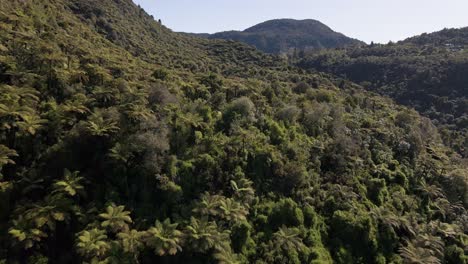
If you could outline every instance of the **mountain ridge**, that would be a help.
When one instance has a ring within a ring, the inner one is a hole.
[[[311,19],[307,19],[299,20],[287,18],[275,19],[266,21],[250,27],[242,31],[227,31],[210,34],[196,33],[194,35],[211,39],[228,39],[243,42],[253,46],[265,52],[277,54],[282,53],[291,53],[301,51],[328,48],[338,48],[353,45],[362,45],[366,43],[355,39],[350,38],[341,33],[335,32],[328,26],[317,20]]]

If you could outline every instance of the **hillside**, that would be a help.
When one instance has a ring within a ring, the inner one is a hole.
[[[242,31],[230,31],[217,33],[209,35],[203,34],[198,36],[207,37],[211,39],[222,39],[239,41],[254,46],[258,49],[268,53],[278,54],[283,53],[290,53],[329,48],[335,48],[356,45],[361,45],[365,43],[348,37],[340,33],[334,31],[319,21],[309,19],[305,20],[281,19],[277,19],[264,22]]]
[[[442,132],[446,141],[461,154],[468,157],[468,76],[464,73],[468,72],[468,29],[463,29],[448,29],[430,34],[425,34],[411,38],[401,42],[385,45],[370,45],[365,47],[343,50],[330,50],[308,55],[297,64],[302,68],[331,73],[361,84],[369,90],[391,97],[397,102],[414,108],[424,115],[432,119]]]
[[[459,28],[457,29],[453,28],[449,29],[447,28],[443,30],[437,32],[431,33],[427,33],[417,36],[409,38],[400,43],[410,43],[420,45],[429,45],[442,46],[448,48],[452,48],[456,47],[460,48],[468,46],[468,26],[463,28]]]
[[[239,42],[194,38],[172,32],[158,23],[129,0],[70,0],[0,1],[0,263],[372,263],[466,263],[468,187],[466,161],[441,142],[441,136],[429,119],[353,83],[324,73],[308,74],[303,70],[287,65],[278,57],[261,53]]]

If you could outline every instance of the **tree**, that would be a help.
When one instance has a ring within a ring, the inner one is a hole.
[[[200,200],[196,205],[196,206],[193,210],[193,212],[203,217],[209,217],[218,216],[220,212],[219,213],[219,208],[220,204],[224,197],[222,197],[218,195],[212,195],[208,193],[204,193],[206,194],[203,194]]]
[[[294,92],[299,93],[305,93],[309,90],[311,89],[310,85],[304,82],[301,82],[297,84],[293,89]]]
[[[82,256],[88,259],[92,259],[92,262],[96,262],[103,259],[107,254],[111,247],[106,234],[104,230],[99,229],[95,228],[90,230],[85,230],[79,233],[76,244],[77,252]]]
[[[300,237],[300,230],[296,228],[288,228],[284,226],[281,226],[278,231],[273,234],[273,239],[274,245],[278,248],[287,252],[291,250],[301,250],[306,247],[305,246],[302,241]]]
[[[113,204],[106,208],[106,212],[99,215],[103,220],[101,224],[101,226],[105,228],[109,228],[114,232],[123,231],[128,230],[129,226],[127,225],[133,222],[130,216],[130,212],[124,210],[124,206],[117,206]]]
[[[72,172],[65,168],[64,179],[56,181],[54,184],[55,189],[52,193],[62,192],[68,194],[66,195],[74,196],[84,191],[84,186],[80,183],[85,179],[82,177],[78,176],[79,172],[78,171]]]
[[[245,207],[234,200],[230,198],[220,201],[219,209],[220,209],[220,216],[230,222],[235,223],[246,220],[246,216],[248,215],[248,211]]]
[[[42,240],[48,237],[47,233],[46,233],[40,229],[35,227],[30,220],[24,217],[20,216],[19,218],[13,221],[13,227],[10,228],[8,232],[13,238],[14,243],[20,243],[24,249],[29,249],[39,245]]]
[[[403,216],[399,216],[394,214],[389,208],[381,207],[377,207],[370,212],[370,215],[381,224],[392,229],[396,233],[401,233],[406,235],[412,237],[416,235],[414,228],[407,218]]]
[[[226,128],[229,128],[231,123],[235,120],[238,119],[243,119],[249,121],[253,121],[254,119],[254,114],[255,106],[253,102],[247,97],[242,97],[235,100],[229,104],[224,112],[223,117],[223,118],[225,122]]]
[[[153,72],[152,76],[156,79],[160,80],[165,81],[169,75],[169,73],[166,69],[160,68],[161,69],[157,69]]]
[[[43,125],[47,123],[47,121],[48,120],[40,118],[37,114],[34,114],[30,115],[24,115],[22,116],[22,120],[17,123],[18,127],[20,131],[24,131],[34,136],[36,133],[36,131],[40,129]]]
[[[296,228],[288,228],[283,226],[279,228],[279,230],[273,234],[273,239],[268,245],[267,251],[264,256],[265,260],[269,263],[292,263],[297,264],[302,263],[298,255],[306,249],[300,237],[300,230]]]
[[[14,160],[12,160],[12,157],[17,157],[18,155],[16,151],[5,146],[0,144],[0,171],[2,167],[8,164],[15,164]]]
[[[86,129],[91,135],[101,137],[108,137],[114,133],[116,133],[119,129],[117,122],[108,117],[106,118],[101,111],[96,111],[98,112],[93,113],[85,123],[85,127]]]
[[[255,192],[252,186],[253,182],[251,180],[244,178],[242,178],[237,181],[232,180],[230,181],[231,185],[231,189],[232,188],[234,192],[234,196],[237,200],[242,201],[243,205],[248,206],[253,200],[255,196]]]
[[[442,188],[439,187],[435,185],[428,184],[424,181],[422,181],[417,189],[422,194],[425,199],[433,199],[441,197],[445,197],[445,195],[443,192]]]
[[[26,87],[21,88],[4,85],[0,85],[0,128],[10,131],[10,135],[11,145],[14,141],[16,130],[18,130],[34,135],[37,129],[38,129],[47,121],[38,117],[34,108],[39,100],[38,96],[38,92],[34,89]]]
[[[228,247],[229,248],[221,248],[217,249],[213,256],[217,260],[219,264],[240,264],[243,262],[239,261],[239,260],[238,256]]]
[[[96,101],[104,106],[106,106],[113,105],[117,100],[119,94],[118,90],[105,86],[98,86],[97,88],[96,86],[92,92],[94,97]]]
[[[155,254],[161,256],[170,255],[174,255],[178,252],[183,251],[181,246],[183,233],[177,229],[178,225],[177,223],[171,223],[169,218],[164,221],[165,222],[156,221],[154,226],[148,229],[146,233],[144,238],[145,244],[149,247],[154,250]]]
[[[228,235],[228,231],[219,232],[216,222],[210,222],[206,219],[199,219],[192,217],[189,224],[186,228],[187,244],[195,251],[204,253],[213,248],[222,246],[223,242],[229,239]]]
[[[223,80],[217,75],[213,73],[209,73],[211,74],[204,76],[200,79],[200,83],[208,87],[213,91],[217,91],[217,90],[221,89],[221,88],[223,84]]]
[[[130,230],[127,230],[123,232],[117,233],[117,237],[124,252],[132,254],[136,264],[137,262],[138,264],[138,256],[140,252],[144,245],[143,243],[143,239],[146,235],[148,233],[144,232],[138,231],[134,229]]]
[[[421,235],[412,240],[406,241],[406,245],[399,249],[400,256],[408,263],[417,264],[441,264],[444,251],[444,244],[442,240],[438,237],[433,236],[429,235]]]
[[[81,93],[76,93],[78,94],[73,95],[71,99],[67,100],[61,107],[62,108],[64,112],[74,114],[85,115],[83,114],[91,113],[89,109],[86,105],[91,101],[87,96]]]

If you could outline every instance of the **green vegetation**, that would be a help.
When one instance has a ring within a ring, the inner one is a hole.
[[[441,140],[441,136],[430,120],[409,109],[363,89],[359,86],[321,73],[311,74],[286,64],[275,56],[266,55],[240,43],[195,38],[174,33],[162,26],[129,0],[15,0],[0,2],[0,263],[398,263],[467,263],[468,172],[465,161]]]
[[[417,36],[395,44],[391,43],[387,45],[372,45],[365,47],[352,48],[337,50],[329,50],[307,55],[298,63],[300,67],[334,74],[360,84],[367,89],[392,98],[398,103],[412,107],[424,115],[432,119],[439,129],[445,142],[465,157],[468,157],[468,104],[467,89],[468,77],[466,73],[468,69],[468,28],[460,29],[446,29],[439,32]]]

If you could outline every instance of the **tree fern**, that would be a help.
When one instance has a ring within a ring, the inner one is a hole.
[[[171,224],[170,219],[166,219],[164,222],[156,221],[154,226],[147,230],[145,238],[145,242],[148,246],[154,250],[155,254],[162,256],[169,255],[174,255],[178,252],[182,251],[181,242],[182,244],[182,232],[177,229],[178,223]]]
[[[115,232],[124,230],[128,230],[128,224],[132,223],[132,220],[130,216],[130,212],[125,210],[124,206],[121,206],[111,205],[106,208],[106,212],[99,215],[103,220],[100,225],[105,228],[109,228],[113,231]]]

